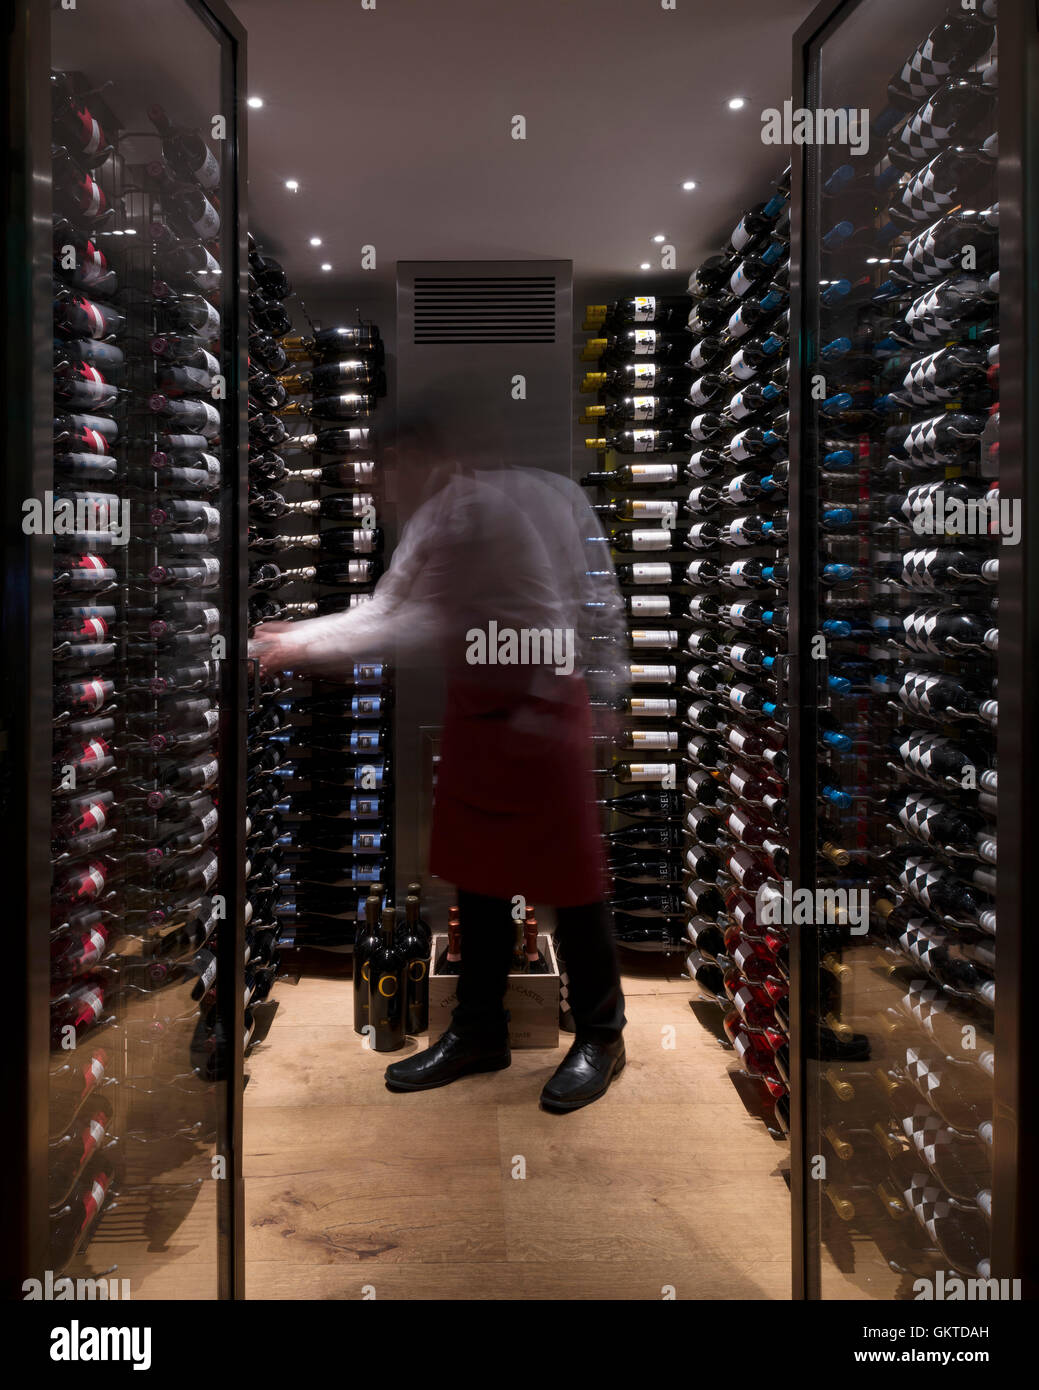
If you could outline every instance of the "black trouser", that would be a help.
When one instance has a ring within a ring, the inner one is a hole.
[[[502,1003],[511,964],[516,925],[512,917],[512,901],[459,891],[459,903],[462,941],[461,962],[452,1030],[467,1035],[497,1041],[506,1029],[506,1014]],[[624,1002],[609,912],[602,900],[584,905],[557,909],[557,938],[569,980],[569,1001],[574,1017],[577,1039],[607,1043],[617,1040],[625,1023]]]

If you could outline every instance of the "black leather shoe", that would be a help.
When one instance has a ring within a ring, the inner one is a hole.
[[[618,1038],[614,1043],[605,1044],[577,1039],[541,1093],[542,1108],[556,1112],[566,1112],[580,1108],[600,1098],[608,1089],[612,1081],[624,1067],[626,1060],[623,1038]]]
[[[461,1037],[449,1029],[437,1042],[427,1049],[387,1067],[385,1077],[387,1088],[397,1091],[417,1091],[446,1085],[466,1075],[499,1070],[511,1066],[511,1053],[507,1039],[499,1043],[487,1043]]]

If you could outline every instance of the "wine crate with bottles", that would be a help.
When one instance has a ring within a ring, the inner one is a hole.
[[[385,900],[392,898],[392,694],[388,664],[379,660],[354,663],[346,681],[297,681],[279,704],[290,723],[272,738],[292,761],[293,781],[280,881],[290,886],[275,909],[284,945],[352,949],[371,884],[386,884]],[[289,503],[279,491],[265,494],[271,523],[295,510],[314,518],[301,555],[308,562],[274,579],[276,584],[296,581],[307,602],[286,605],[281,617],[336,613],[369,603],[383,564],[384,534],[379,515],[377,462],[373,459],[371,417],[385,390],[384,347],[376,324],[360,323],[286,337],[283,345],[291,370],[281,369],[279,415],[283,418],[307,417],[312,432],[287,436],[286,443],[309,461],[271,478],[282,488],[293,482],[310,488],[308,500]]]
[[[580,391],[598,400],[584,405],[581,422],[596,429],[585,445],[599,454],[599,467],[580,480],[602,500],[591,503],[606,530],[597,543],[612,550],[624,606],[621,614],[598,613],[602,629],[591,641],[601,652],[588,671],[593,707],[605,716],[596,735],[597,769],[609,794],[601,799],[609,820],[605,838],[615,937],[627,949],[675,951],[680,946],[682,922],[678,771],[683,660],[686,527],[680,517],[686,443],[684,394],[693,378],[686,359],[693,340],[684,328],[690,302],[683,296],[639,296],[587,308],[585,328],[593,333],[581,356],[596,369],[586,372]]]
[[[906,1279],[943,1269],[982,1278],[988,1271],[991,1175],[996,859],[996,729],[1000,522],[998,472],[998,241],[995,26],[982,3],[969,13],[952,9],[902,62],[871,104],[879,157],[851,163],[827,149],[812,212],[818,234],[808,254],[820,288],[813,294],[807,448],[819,537],[819,649],[825,694],[819,713],[818,884],[867,910],[832,916],[811,986],[818,1076],[812,1098],[825,1142],[827,1170],[819,1201],[821,1235],[842,1270],[881,1270],[893,1296],[907,1296]]]
[[[204,1086],[227,1072],[217,1021],[215,941],[222,914],[214,892],[220,861],[217,736],[223,605],[216,492],[224,469],[225,379],[220,311],[212,300],[218,284],[220,161],[197,132],[176,124],[158,104],[146,110],[154,134],[134,136],[134,158],[125,154],[122,123],[95,75],[52,71],[54,200],[54,498],[74,522],[54,529],[54,712],[50,1173],[50,1267],[62,1271],[104,1234],[106,1215],[118,1206],[122,1231],[194,1198],[208,1171],[217,1118]]]
[[[693,384],[689,387],[690,489],[684,505],[696,554],[686,571],[689,590],[682,756],[686,933],[691,946],[685,963],[703,998],[722,1006],[724,1032],[759,1092],[761,1114],[776,1132],[789,1127],[788,943],[782,928],[764,921],[759,904],[779,892],[789,870],[785,681],[787,602],[788,191],[789,169],[766,200],[745,211],[722,250],[699,265],[690,276]]]

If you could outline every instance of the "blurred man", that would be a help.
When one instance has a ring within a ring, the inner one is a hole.
[[[267,670],[293,669],[334,678],[346,674],[353,662],[393,651],[398,669],[419,671],[433,657],[447,670],[447,700],[430,847],[430,871],[457,886],[462,932],[461,967],[451,1028],[431,1047],[387,1068],[386,1085],[400,1092],[449,1084],[468,1074],[505,1068],[511,1060],[503,998],[513,955],[513,896],[556,908],[557,936],[568,974],[576,1040],[540,1096],[544,1108],[569,1112],[601,1097],[624,1065],[624,1004],[609,916],[592,762],[592,718],[585,678],[591,633],[623,635],[622,607],[603,531],[579,488],[567,479],[536,469],[462,469],[458,464],[433,463],[432,431],[419,421],[400,431],[395,459],[401,496],[429,494],[409,520],[371,602],[346,612],[295,623],[269,623],[257,628],[250,650]],[[614,697],[620,691],[622,642],[605,644],[606,686]]]

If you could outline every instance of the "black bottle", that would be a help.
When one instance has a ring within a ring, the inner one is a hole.
[[[369,1042],[372,1050],[382,1052],[398,1050],[406,1044],[408,960],[395,942],[395,915],[392,908],[384,908],[381,915],[381,930],[378,946],[368,960],[369,984]]]
[[[358,931],[354,947],[353,966],[354,1031],[363,1034],[369,1023],[369,977],[370,961],[380,943],[378,924],[381,901],[381,885],[372,885],[372,895],[367,898],[365,904],[365,926]]]
[[[406,1029],[408,1034],[414,1035],[424,1032],[428,1027],[429,1005],[429,973],[430,939],[419,922],[419,897],[410,893],[405,900],[405,919],[398,933],[398,945],[405,958],[406,966]]]

